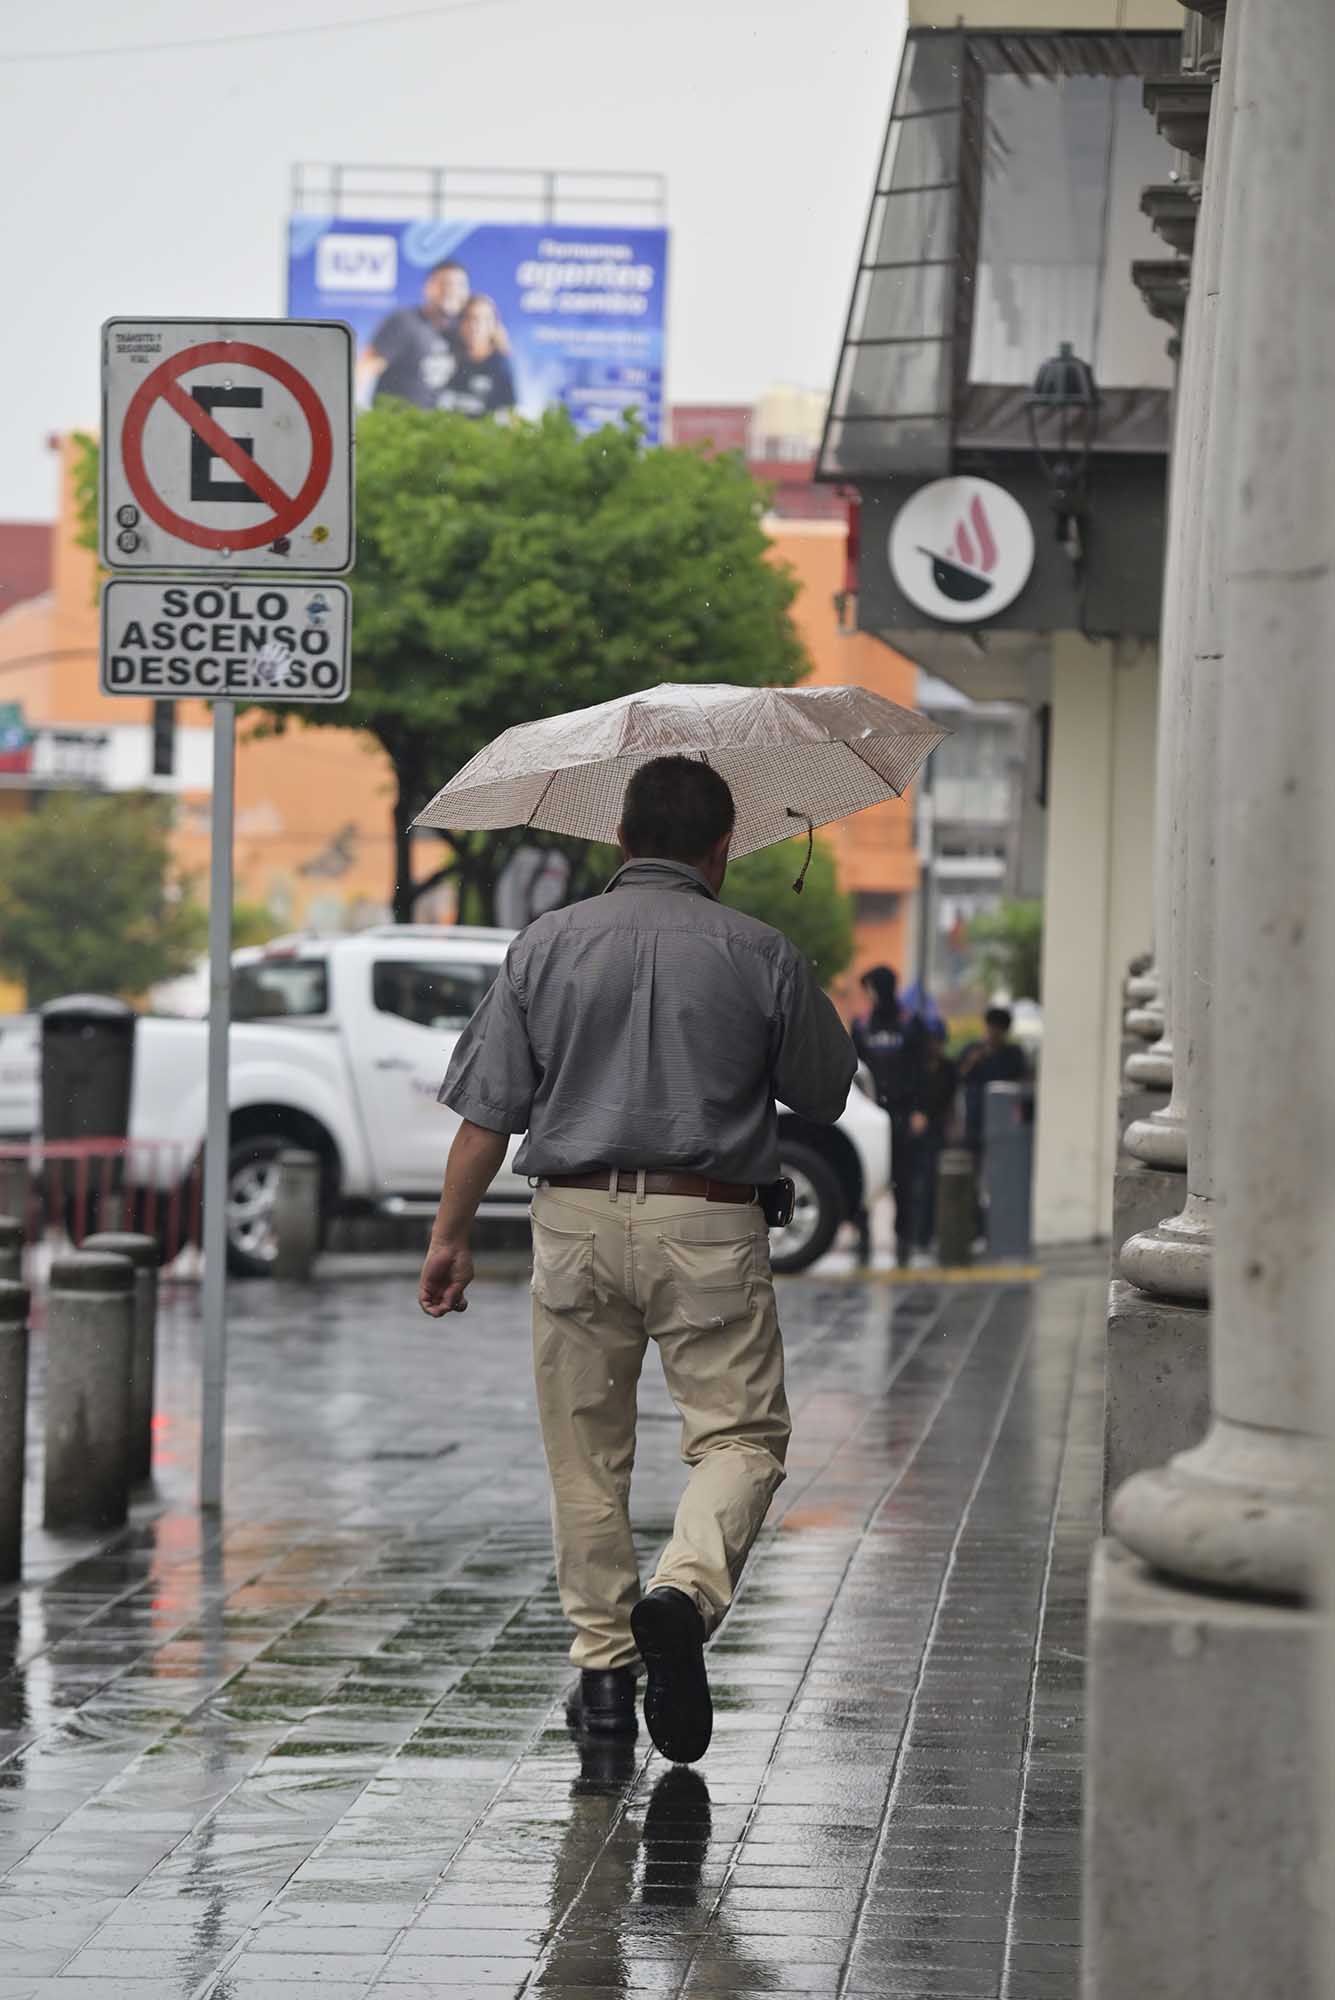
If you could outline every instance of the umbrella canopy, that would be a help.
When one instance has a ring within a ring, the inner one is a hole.
[[[856,686],[757,688],[711,684],[665,684],[633,695],[511,728],[475,756],[433,799],[414,824],[454,831],[488,830],[520,825],[584,839],[615,842],[627,783],[641,764],[668,754],[697,755],[721,774],[732,788],[738,816],[731,851],[738,857],[902,794],[936,745],[949,733],[928,718]]]

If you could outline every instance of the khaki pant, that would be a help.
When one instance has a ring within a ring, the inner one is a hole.
[[[657,1342],[667,1384],[682,1420],[681,1453],[691,1472],[668,1545],[647,1588],[668,1584],[690,1595],[711,1631],[727,1609],[748,1551],[781,1479],[790,1426],[765,1221],[758,1204],[709,1204],[691,1197],[620,1194],[544,1186],[533,1200],[535,1370],[539,1411],[552,1487],[558,1585],[564,1610],[577,1632],[570,1658],[581,1668],[618,1668],[636,1659],[628,1617],[641,1592],[627,1509],[636,1437],[636,1392],[647,1343]]]

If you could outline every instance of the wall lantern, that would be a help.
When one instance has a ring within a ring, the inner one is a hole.
[[[1061,342],[1058,354],[1042,363],[1025,406],[1031,441],[1050,489],[1058,538],[1076,565],[1084,555],[1083,524],[1088,514],[1088,461],[1097,430],[1099,397],[1091,367],[1075,353],[1071,342]]]

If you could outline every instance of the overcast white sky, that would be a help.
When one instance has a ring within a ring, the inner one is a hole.
[[[674,400],[747,401],[774,380],[828,389],[903,28],[903,0],[475,0],[453,12],[405,20],[414,0],[67,0],[47,8],[0,0],[0,186],[5,190],[3,311],[0,322],[0,518],[49,518],[56,498],[47,434],[96,421],[99,324],[109,314],[270,315],[284,311],[283,254],[290,165],[296,160],[652,169],[668,174],[672,248],[668,392]],[[355,20],[381,24],[175,51],[77,55],[71,52]],[[57,48],[61,60],[13,60]]]

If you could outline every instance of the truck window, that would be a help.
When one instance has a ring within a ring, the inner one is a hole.
[[[377,962],[373,967],[372,990],[374,1008],[433,1030],[460,1032],[466,1025],[496,977],[500,965],[457,962],[446,965],[394,959]]]
[[[232,1011],[234,1020],[249,1021],[325,1015],[329,1004],[327,962],[321,958],[260,961],[233,968],[232,981]]]

